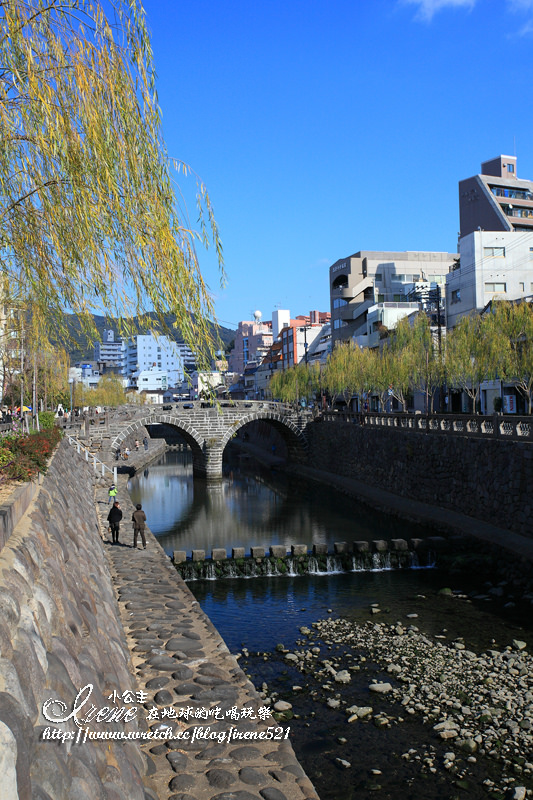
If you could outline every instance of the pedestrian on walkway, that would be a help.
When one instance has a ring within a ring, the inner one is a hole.
[[[108,493],[108,502],[112,504],[115,500],[117,493],[117,489],[114,483],[110,486]]]
[[[142,508],[142,504],[136,504],[136,509],[133,513],[132,517],[134,538],[133,543],[133,548],[137,550],[137,541],[139,534],[141,538],[144,550],[146,548],[145,527],[146,515]]]
[[[113,505],[109,513],[107,518],[112,536],[112,544],[119,544],[119,529],[123,514],[118,501],[114,501]]]
[[[148,449],[148,438],[145,436],[143,439],[144,450],[147,451]]]

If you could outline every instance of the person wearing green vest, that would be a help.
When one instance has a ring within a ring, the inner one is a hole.
[[[108,502],[112,504],[115,500],[117,493],[117,489],[115,485],[116,484],[112,484],[109,489],[108,496]]]

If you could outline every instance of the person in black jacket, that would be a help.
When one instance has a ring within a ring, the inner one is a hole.
[[[112,544],[119,544],[119,530],[120,522],[122,519],[123,514],[118,501],[115,501],[108,515],[107,519],[109,523],[111,531],[112,537]]]

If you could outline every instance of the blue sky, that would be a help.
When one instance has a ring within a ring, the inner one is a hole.
[[[328,267],[336,260],[359,250],[456,250],[458,225],[457,181],[479,172],[481,160],[516,152],[518,177],[533,178],[533,58],[533,0],[235,0],[145,0],[158,78],[158,89],[168,153],[188,163],[207,185],[221,231],[228,281],[225,290],[219,288],[214,254],[198,249],[202,270],[214,294],[218,320],[230,328],[259,308],[268,320],[274,307],[289,308],[294,316],[314,309],[329,310]],[[195,215],[192,181],[181,182],[192,219]]]

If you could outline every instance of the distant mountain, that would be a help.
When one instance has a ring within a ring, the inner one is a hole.
[[[72,363],[94,359],[94,343],[81,334],[79,322],[74,315],[69,315],[67,323],[73,339],[79,345],[72,347],[69,351]],[[95,326],[102,338],[104,330],[113,330],[118,337],[118,321],[98,315],[93,315]],[[236,331],[228,328],[211,324],[214,335],[217,333],[225,348],[234,339]],[[169,331],[169,337],[175,341],[184,341],[178,328],[174,328],[175,315],[165,315],[165,323]],[[132,323],[139,333],[149,332],[146,328],[139,325],[137,316]]]

